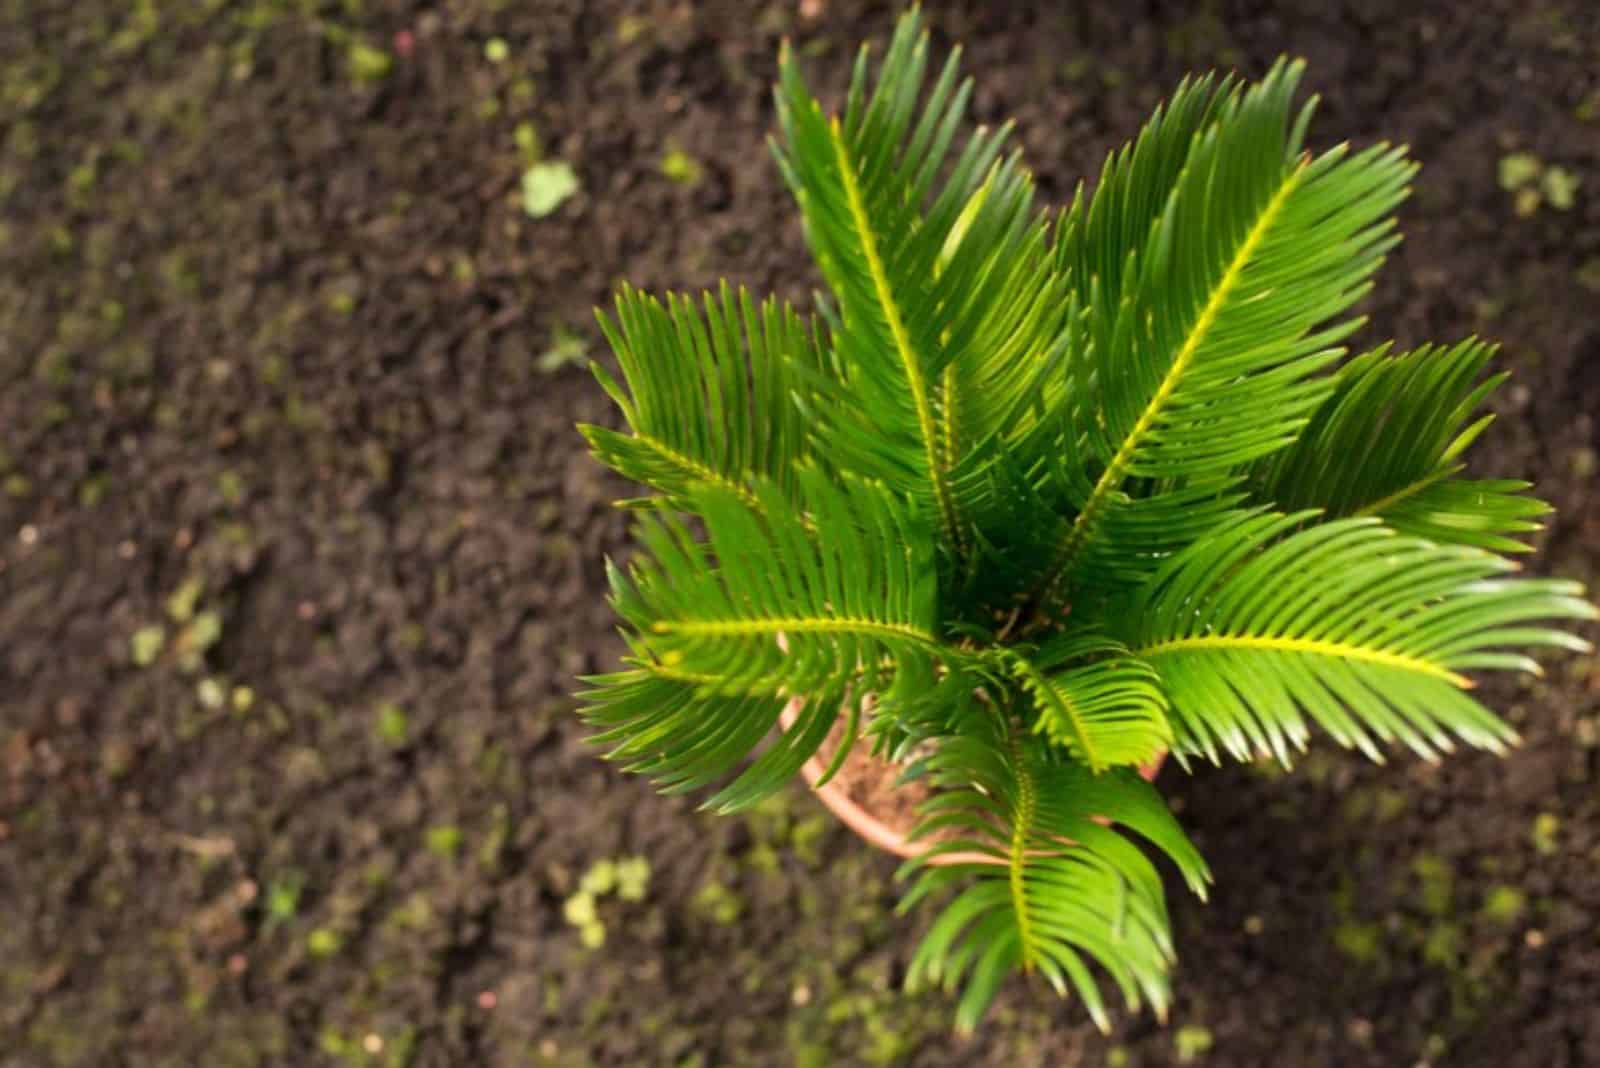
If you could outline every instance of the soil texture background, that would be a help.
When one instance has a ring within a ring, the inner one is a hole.
[[[923,917],[895,918],[894,860],[867,852],[798,787],[745,818],[716,819],[613,772],[586,746],[569,697],[577,674],[608,668],[621,651],[604,595],[603,557],[628,552],[617,483],[586,456],[572,422],[616,420],[576,355],[606,359],[590,312],[624,277],[647,289],[712,287],[720,277],[805,302],[816,280],[765,140],[778,41],[788,34],[834,99],[857,40],[882,41],[895,12],[885,4],[552,0],[6,0],[0,4],[0,1066],[939,1066],[1576,1066],[1600,1064],[1600,672],[1594,657],[1554,659],[1545,678],[1485,686],[1526,739],[1511,757],[1369,763],[1324,744],[1289,777],[1265,768],[1165,769],[1160,780],[1219,877],[1209,905],[1172,893],[1181,960],[1171,1020],[1126,1014],[1109,1038],[1040,986],[1013,982],[976,1038],[954,1039],[948,998],[897,992]],[[1013,116],[1046,201],[1059,203],[1189,70],[1224,66],[1259,75],[1280,52],[1303,54],[1322,104],[1312,142],[1405,140],[1424,165],[1360,342],[1497,337],[1510,378],[1472,464],[1480,475],[1529,475],[1558,509],[1528,567],[1590,582],[1600,570],[1600,6],[1586,0],[928,3],[938,40],[965,42],[981,121]],[[534,159],[571,165],[577,191],[543,218],[524,211],[522,177]],[[622,883],[572,906],[598,863],[630,859]]]

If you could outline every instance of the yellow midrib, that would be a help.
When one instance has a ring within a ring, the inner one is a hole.
[[[727,681],[722,676],[686,670],[657,661],[649,664],[646,670],[659,678],[696,685],[717,685]]]
[[[753,492],[707,465],[676,449],[661,439],[647,433],[636,432],[635,438],[671,462],[681,467],[697,479],[724,487],[736,495],[753,510],[761,511],[760,501]]]
[[[1025,757],[1007,725],[1007,743],[1015,768],[1018,787],[1017,801],[1009,850],[1008,867],[1009,886],[1017,922],[1019,943],[1024,971],[1031,971],[1034,965],[1033,934],[1027,904],[1024,869],[1028,854],[1028,839],[1035,813],[1036,802],[1032,777],[1025,763]]]
[[[961,544],[954,504],[940,453],[939,437],[926,382],[889,282],[866,211],[857,176],[837,116],[830,121],[829,131],[853,224],[858,232],[874,290],[906,374],[915,409],[935,499],[945,533],[954,547]]]
[[[1441,679],[1463,689],[1472,687],[1471,680],[1430,661],[1415,657],[1326,640],[1301,638],[1242,635],[1204,635],[1166,640],[1135,650],[1138,656],[1158,657],[1164,653],[1204,649],[1239,649],[1260,652],[1286,652],[1327,656],[1378,664]]]
[[[935,640],[934,636],[911,624],[886,622],[854,617],[777,617],[773,618],[716,620],[659,620],[651,624],[651,631],[660,634],[675,634],[724,636],[784,633],[843,633],[875,634],[931,642]]]
[[[1382,511],[1449,477],[1453,471],[1446,469],[1436,471],[1425,477],[1412,482],[1395,491],[1350,512],[1350,517],[1367,517],[1380,515]]]
[[[1305,172],[1303,164],[1288,174],[1283,184],[1265,207],[1214,289],[1157,390],[1095,484],[1084,507],[1074,519],[1071,529],[1057,551],[1050,567],[1045,600],[1051,601],[1058,592],[1058,586],[1090,535],[1113,491],[1121,486],[1137,450],[1153,426],[1216,320],[1249,261]]]

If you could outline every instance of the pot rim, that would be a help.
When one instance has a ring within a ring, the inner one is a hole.
[[[813,754],[801,768],[801,773],[814,794],[837,818],[868,843],[884,851],[908,860],[919,858],[934,846],[932,842],[911,842],[907,836],[893,829],[846,795],[837,778],[818,787],[817,783],[827,768],[821,754]],[[929,859],[925,863],[937,866],[977,863],[996,864],[995,858],[980,853],[959,852],[943,854]],[[791,726],[804,703],[804,698],[794,697],[788,702],[780,714],[780,726],[786,730]],[[1139,773],[1147,782],[1153,782],[1168,756],[1164,752],[1151,763],[1139,769]],[[846,760],[856,759],[856,753],[852,753]]]

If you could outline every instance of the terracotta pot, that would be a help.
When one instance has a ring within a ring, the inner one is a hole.
[[[815,785],[830,763],[833,753],[820,751],[802,766],[802,775],[820,801],[849,828],[875,847],[907,859],[914,858],[931,848],[932,842],[908,842],[906,833],[889,825],[872,812],[870,798],[865,805],[848,796],[838,776],[819,788]],[[938,865],[965,863],[993,863],[992,858],[972,853],[951,853],[934,858],[930,863]],[[862,761],[878,762],[865,745],[858,744],[847,758],[841,772]],[[792,725],[803,702],[797,697],[781,712],[780,723],[785,730]],[[1145,781],[1153,781],[1164,763],[1167,755],[1163,754],[1139,771]]]

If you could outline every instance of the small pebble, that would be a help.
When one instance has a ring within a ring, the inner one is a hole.
[[[26,524],[19,529],[18,534],[18,540],[25,546],[32,546],[38,541],[38,530],[33,524]]]

